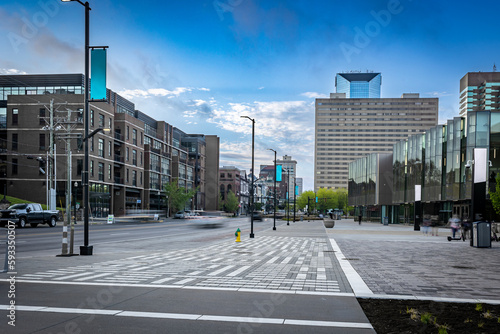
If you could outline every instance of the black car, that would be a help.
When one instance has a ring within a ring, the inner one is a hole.
[[[261,221],[263,220],[263,218],[261,214],[262,213],[256,212],[254,212],[253,215],[253,220],[256,221],[256,220]]]

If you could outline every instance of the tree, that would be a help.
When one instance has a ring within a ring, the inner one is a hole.
[[[495,188],[495,192],[489,191],[489,193],[491,201],[494,211],[498,214],[500,214],[500,173],[496,178],[495,180],[496,182]]]
[[[170,211],[176,212],[184,209],[186,204],[190,199],[194,197],[194,196],[198,190],[198,188],[187,191],[184,187],[179,187],[177,180],[174,180],[164,186],[165,191],[168,204]]]
[[[230,190],[227,195],[226,198],[225,203],[225,207],[227,212],[231,212],[234,214],[236,213],[239,207],[239,201],[236,195]]]
[[[301,210],[305,208],[309,203],[309,207],[310,205],[309,211],[313,211],[311,209],[314,207],[316,198],[316,194],[312,190],[308,190],[308,191],[303,192],[300,196],[296,198],[297,204],[297,208]]]

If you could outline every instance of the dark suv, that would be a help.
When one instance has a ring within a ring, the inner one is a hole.
[[[256,220],[261,221],[263,220],[263,218],[261,214],[262,213],[256,212],[254,212],[253,215],[253,220],[256,221]]]

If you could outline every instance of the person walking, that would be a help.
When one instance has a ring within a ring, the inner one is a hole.
[[[429,216],[427,215],[425,215],[422,222],[422,232],[426,237],[429,233],[429,228],[431,225],[431,220]]]
[[[358,220],[360,226],[362,221],[362,216],[361,213],[358,217]]]
[[[458,216],[455,215],[449,220],[451,231],[452,229],[452,236],[454,240],[456,233],[460,228],[460,218],[459,220]]]

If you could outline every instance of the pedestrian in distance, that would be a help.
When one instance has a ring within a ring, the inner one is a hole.
[[[452,237],[455,238],[456,233],[460,228],[461,223],[459,218],[457,218],[459,217],[455,215],[451,217],[449,221],[450,227],[452,231]]]
[[[430,227],[431,225],[432,232],[432,236],[438,236],[438,229],[439,231],[438,225],[438,221],[434,219],[434,220],[430,218],[431,222]]]
[[[429,235],[429,229],[431,225],[431,221],[430,216],[426,215],[425,215],[422,222],[422,232],[425,236]]]
[[[358,218],[359,225],[361,225],[362,219],[362,215],[359,215]]]

